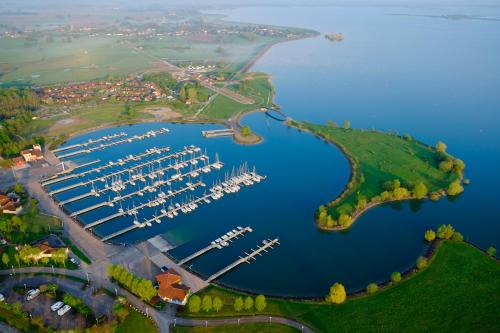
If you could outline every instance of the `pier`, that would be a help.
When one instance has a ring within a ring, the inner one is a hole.
[[[182,265],[198,257],[211,250],[216,248],[221,249],[226,246],[234,239],[238,239],[239,236],[243,236],[247,232],[252,232],[253,230],[248,226],[244,228],[238,227],[223,235],[214,241],[209,245],[203,248],[178,262],[178,265]]]
[[[85,153],[90,153],[97,150],[101,150],[109,147],[125,143],[130,143],[138,140],[142,140],[146,138],[153,137],[159,134],[168,133],[169,129],[163,128],[156,131],[149,131],[141,135],[136,135],[130,138],[123,139],[104,144],[101,144],[98,146],[79,150],[56,156],[60,159],[65,158],[71,157]]]
[[[97,163],[98,163],[102,160],[96,159],[96,160],[78,165],[72,168],[69,168],[57,173],[50,177],[41,180],[40,182],[42,186],[44,186],[59,182],[65,180],[72,178],[74,178],[73,174],[69,177],[64,176],[62,177],[58,177],[62,175],[70,174],[77,169],[91,165]]]
[[[167,199],[174,197],[182,193],[196,188],[202,186],[206,185],[201,181],[194,184],[185,187],[164,196],[159,196],[156,198],[140,205],[134,207],[130,210],[125,211],[123,210],[116,213],[103,218],[88,224],[84,226],[84,229],[89,229],[106,222],[118,217],[123,216],[128,213],[128,211],[132,212],[136,212],[146,207],[149,207],[161,204],[163,202]]]
[[[211,203],[210,199],[217,200],[223,197],[225,193],[229,194],[238,192],[240,189],[240,185],[244,185],[249,186],[266,178],[257,174],[254,172],[247,172],[233,177],[227,180],[223,184],[225,185],[215,185],[210,189],[209,193],[183,204],[176,203],[175,207],[168,207],[170,208],[159,215],[149,219],[144,220],[144,222],[134,221],[134,224],[121,230],[115,232],[102,238],[103,241],[107,241],[138,228],[142,228],[148,226],[153,226],[152,222],[157,222],[166,217],[171,218],[171,219],[178,215],[179,211],[186,214],[192,211],[198,207],[198,204]]]
[[[240,257],[239,259],[222,269],[210,276],[206,281],[210,282],[219,277],[238,266],[243,263],[250,263],[250,260],[256,260],[256,255],[263,256],[262,252],[268,252],[268,250],[273,249],[273,246],[279,245],[279,238],[273,239],[262,240],[262,245],[258,245],[256,250],[252,248],[250,253],[245,252],[245,257]]]
[[[159,148],[153,147],[155,148],[148,149],[144,152],[136,155],[129,155],[123,159],[120,159],[116,161],[111,161],[105,164],[77,174],[73,174],[71,178],[61,179],[65,177],[56,178],[62,174],[70,173],[79,168],[100,162],[100,160],[94,161],[80,165],[70,170],[63,172],[59,173],[54,177],[47,178],[41,181],[42,186],[51,185],[47,183],[52,180],[52,184],[69,179],[74,178],[81,177],[90,173],[94,172],[98,173],[105,169],[110,168],[116,165],[119,165],[127,163],[131,161],[138,161],[145,157],[156,153],[158,154],[170,151],[170,147]]]
[[[116,138],[127,136],[127,134],[123,132],[119,133],[113,135],[105,136],[95,140],[89,139],[88,141],[81,143],[68,146],[62,147],[52,150],[53,153],[55,153],[67,150],[81,147],[85,147],[91,144],[96,144],[105,141],[109,141]]]
[[[119,185],[126,186],[140,179],[144,179],[148,177],[156,178],[167,171],[178,167],[177,171],[194,161],[205,160],[209,159],[204,154],[183,162],[180,162],[163,167],[144,175],[137,179],[132,178],[125,181],[121,181]],[[125,172],[131,172],[140,166],[119,171],[109,175],[107,175],[97,179],[93,179],[85,182],[80,182],[48,193],[51,195],[57,194],[77,187],[86,186],[94,183],[100,180],[105,182],[107,178],[112,177]],[[179,176],[174,179],[157,181],[152,187],[158,187],[170,183],[170,181],[180,180],[184,177],[192,175],[191,174],[198,175],[202,172],[211,171],[210,167],[214,168],[215,163],[181,174],[175,174]],[[65,200],[58,204],[62,205],[77,201],[92,195],[97,196],[111,190],[117,191],[117,188],[111,187],[108,186],[102,189],[93,189],[90,191],[81,195]],[[148,189],[148,186],[121,197],[124,199],[144,191]],[[164,157],[147,164],[155,163],[162,159],[166,159],[168,157]]]
[[[203,137],[208,138],[225,137],[234,135],[234,130],[232,129],[222,129],[218,130],[210,130],[202,131],[202,133]]]

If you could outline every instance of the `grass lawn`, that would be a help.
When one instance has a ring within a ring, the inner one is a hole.
[[[119,324],[117,328],[116,333],[156,333],[157,331],[156,327],[152,320],[146,317],[138,312],[134,310],[130,309],[129,313],[123,322]]]
[[[174,333],[231,333],[235,332],[256,333],[293,333],[299,331],[295,329],[284,325],[272,323],[257,323],[253,324],[231,325],[218,326],[204,327],[195,327],[177,326],[171,331]]]
[[[220,119],[227,119],[242,111],[247,111],[256,109],[262,107],[269,107],[273,105],[273,99],[274,89],[267,75],[262,73],[247,73],[238,78],[247,82],[240,88],[241,83],[228,86],[229,89],[233,90],[253,99],[255,103],[249,105],[245,104],[241,104],[227,97],[220,95],[216,96],[212,102],[207,106],[203,113],[207,115],[211,118]]]
[[[40,239],[46,236],[50,233],[55,231],[62,230],[62,225],[61,221],[57,218],[47,215],[39,213],[34,216],[33,218],[29,218],[27,222],[27,228],[26,232],[15,230],[11,232],[8,236],[9,242],[16,244],[26,244]]]
[[[371,198],[380,195],[384,190],[382,186],[384,182],[399,179],[402,185],[410,190],[417,182],[423,182],[430,192],[447,189],[450,183],[457,180],[458,176],[452,172],[444,172],[439,169],[440,155],[435,149],[415,140],[406,140],[398,136],[371,130],[343,129],[330,126],[301,123],[299,127],[313,132],[342,147],[345,151],[356,163],[364,179],[362,183],[358,181],[343,200],[328,207],[330,214],[335,218],[342,213],[353,215],[359,197],[364,196],[369,203]]]
[[[411,276],[398,284],[381,290],[373,295],[350,298],[342,305],[331,305],[313,302],[297,302],[273,299],[266,300],[268,305],[263,314],[286,316],[308,324],[317,332],[431,332],[500,332],[499,310],[500,304],[500,265],[498,261],[489,257],[469,244],[450,241],[446,241],[440,244],[427,269]],[[198,314],[198,317],[215,317],[252,315],[253,312],[235,312],[232,305],[237,294],[217,287],[209,287],[197,294],[201,296],[208,294],[221,297],[225,305],[219,313]],[[193,316],[186,312],[179,315]]]

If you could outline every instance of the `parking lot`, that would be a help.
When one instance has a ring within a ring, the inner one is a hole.
[[[87,305],[91,308],[96,317],[103,315],[112,316],[112,312],[113,298],[103,293],[93,296],[91,286],[82,290],[83,283],[74,280],[57,278],[49,276],[36,276],[30,277],[19,276],[8,278],[1,282],[0,291],[6,298],[6,302],[11,303],[19,302],[23,305],[22,308],[33,316],[41,316],[46,324],[58,330],[79,328],[83,328],[87,326],[87,318],[72,309],[62,316],[58,316],[57,311],[51,311],[51,306],[58,301],[63,299],[54,299],[42,294],[29,301],[27,301],[25,296],[12,289],[16,287],[24,289],[26,285],[26,291],[32,288],[36,288],[43,284],[48,284],[53,283],[58,285],[60,291],[69,293],[77,297],[82,298]]]

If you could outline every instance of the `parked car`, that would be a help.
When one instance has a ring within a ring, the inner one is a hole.
[[[78,266],[80,266],[80,262],[76,259],[72,257],[70,257],[69,260],[70,262]]]
[[[7,241],[4,239],[0,239],[0,245],[7,245]]]
[[[0,294],[0,302],[2,302],[6,299],[5,298],[3,294]]]
[[[60,316],[62,316],[68,312],[71,308],[71,306],[70,306],[66,304],[67,305],[65,305],[57,311],[57,314]]]
[[[167,266],[163,266],[160,268],[161,272],[165,272],[169,269],[168,268]]]
[[[40,294],[40,290],[38,289],[32,289],[28,291],[26,298],[27,301],[29,301],[35,298]]]
[[[51,309],[53,312],[58,310],[65,304],[61,301],[59,301],[55,303],[51,306]]]

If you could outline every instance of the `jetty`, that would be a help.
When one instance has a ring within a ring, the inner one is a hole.
[[[276,246],[280,244],[278,237],[273,239],[267,239],[262,241],[262,245],[258,245],[256,249],[251,248],[250,253],[244,252],[245,256],[243,257],[240,256],[239,259],[210,276],[206,281],[210,282],[228,272],[241,264],[246,263],[250,264],[252,260],[256,260],[256,256],[261,256],[264,254],[261,252],[267,252],[272,249]]]
[[[219,130],[210,130],[202,131],[202,133],[203,137],[207,138],[211,138],[224,137],[233,136],[235,132],[233,129],[221,129]]]
[[[123,132],[115,134],[101,137],[101,138],[93,140],[94,139],[89,139],[88,141],[68,146],[65,146],[52,150],[53,153],[55,153],[67,150],[81,147],[85,147],[92,144],[96,144],[102,142],[113,140],[113,139],[127,136],[127,134]]]
[[[200,256],[213,249],[222,249],[227,246],[235,239],[237,239],[242,236],[247,232],[253,232],[252,228],[248,226],[244,228],[240,226],[230,231],[213,241],[207,246],[194,253],[183,259],[178,262],[179,265],[182,265]]]

